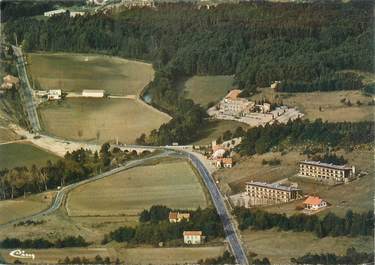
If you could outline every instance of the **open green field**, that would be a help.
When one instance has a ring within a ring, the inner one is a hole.
[[[71,192],[68,197],[66,206],[69,216],[97,216],[136,215],[140,213],[143,209],[147,209],[153,205],[166,205],[172,208],[187,209],[194,209],[198,207],[205,208],[209,203],[206,197],[205,192],[201,185],[200,181],[188,163],[180,160],[176,160],[168,163],[164,162],[159,164],[139,167],[124,171],[103,179],[79,187]]]
[[[39,107],[39,111],[43,128],[48,132],[54,135],[70,139],[81,140],[99,140],[99,142],[109,141],[118,138],[120,142],[127,143],[134,143],[135,139],[143,133],[148,133],[153,129],[157,129],[161,124],[169,121],[169,116],[156,110],[137,100],[127,99],[104,99],[70,98],[60,102],[48,102]]]
[[[183,90],[185,94],[185,97],[191,99],[196,103],[200,104],[204,106],[211,102],[217,102],[221,100],[232,88],[234,79],[233,80],[233,76],[221,75],[217,76],[195,76],[189,79],[183,84],[181,84]]]
[[[283,103],[291,107],[295,106],[306,115],[303,117],[312,120],[319,118],[332,122],[351,121],[361,121],[368,120],[372,121],[374,118],[374,106],[367,106],[368,102],[372,100],[372,97],[362,94],[362,92],[354,90],[325,92],[297,93],[276,93],[270,88],[262,88],[260,93],[252,97],[252,99],[257,100],[264,98],[274,101],[278,98],[282,99]],[[352,103],[350,107],[339,101],[344,98]],[[363,104],[359,106],[355,102],[359,101]],[[318,110],[320,106],[322,110]]]
[[[151,64],[102,55],[66,53],[30,53],[28,56],[29,68],[32,79],[38,81],[42,89],[61,89],[66,92],[80,92],[85,89],[103,89],[108,93],[112,95],[138,95],[143,88],[153,79],[154,71]]]
[[[0,168],[12,168],[18,166],[30,166],[34,164],[38,166],[45,165],[48,160],[54,161],[58,159],[58,157],[50,153],[38,148],[32,144],[24,143],[12,143],[8,144],[4,144],[0,145]]]
[[[234,132],[237,127],[241,127],[245,130],[246,130],[251,127],[250,126],[246,124],[234,121],[226,120],[212,120],[208,122],[208,123],[204,128],[198,140],[191,144],[200,145],[212,144],[211,143],[212,141],[223,135],[224,132],[228,130]]]
[[[246,230],[241,232],[243,241],[245,245],[245,249],[249,252],[256,253],[258,258],[269,257],[271,264],[290,264],[290,258],[301,256],[309,252],[316,253],[335,253],[342,256],[346,251],[347,248],[354,247],[359,251],[372,253],[374,248],[373,243],[373,238],[369,237],[356,237],[352,238],[346,237],[327,237],[320,239],[315,236],[311,233],[303,232],[279,232],[275,230],[260,231]]]
[[[31,214],[36,213],[48,207],[52,200],[53,196],[53,192],[46,192],[35,195],[32,195],[25,198],[19,198],[12,200],[3,200],[5,201],[0,200],[0,225],[16,219],[31,215]]]
[[[224,252],[224,246],[216,246],[214,247],[201,247],[179,248],[135,248],[107,247],[75,248],[53,249],[46,249],[38,250],[34,249],[30,250],[26,250],[27,253],[32,252],[36,256],[35,260],[26,260],[31,264],[39,264],[43,263],[52,264],[56,264],[59,260],[63,260],[66,256],[73,257],[85,257],[93,260],[97,254],[103,257],[103,258],[108,256],[113,260],[119,258],[122,263],[131,265],[134,264],[144,265],[153,264],[178,264],[195,263],[201,259],[211,258],[219,256]],[[10,263],[14,262],[16,259],[11,257],[8,250],[0,250],[0,254]]]

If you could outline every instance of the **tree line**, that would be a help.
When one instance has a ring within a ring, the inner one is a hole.
[[[297,258],[292,258],[291,261],[292,263],[297,264],[326,265],[351,264],[355,265],[358,264],[373,264],[374,260],[374,253],[358,252],[355,248],[351,247],[352,248],[348,248],[345,255],[337,255],[333,253],[315,254],[309,253]]]
[[[66,259],[60,260],[58,262],[58,264],[117,264],[123,264],[118,258],[115,260],[111,260],[108,256],[104,258],[99,255],[97,255],[93,258],[95,259],[89,259],[85,257],[78,257],[80,256],[69,258],[68,256],[64,258]]]
[[[274,123],[249,129],[243,138],[241,143],[238,148],[240,153],[248,155],[259,154],[267,152],[283,143],[293,144],[310,143],[318,143],[333,147],[339,146],[342,147],[349,147],[354,145],[372,143],[374,138],[374,123],[370,121],[358,122],[324,122],[320,119],[313,121],[298,119],[292,122],[290,121],[286,124]]]
[[[85,247],[90,245],[91,243],[87,242],[82,236],[68,236],[62,239],[58,239],[54,242],[41,238],[21,240],[17,238],[6,238],[0,242],[0,247],[6,249],[22,248],[25,249],[30,248],[37,249],[56,248],[79,247]]]
[[[151,244],[156,245],[160,242],[174,242],[178,244],[181,240],[183,236],[183,231],[190,230],[201,230],[208,240],[215,238],[224,236],[224,230],[220,218],[214,209],[210,208],[202,209],[199,208],[194,211],[188,211],[191,215],[189,221],[183,220],[177,223],[169,223],[167,212],[169,213],[173,209],[163,206],[152,206],[149,212],[151,217],[150,220],[140,216],[140,224],[134,227],[123,226],[111,232],[104,237],[102,243],[106,244],[111,241],[124,242],[131,244]],[[146,214],[143,211],[143,216]]]
[[[15,33],[27,51],[33,50],[102,53],[151,61],[156,71],[154,79],[146,90],[156,107],[171,114],[173,118],[170,122],[153,131],[149,136],[143,135],[137,140],[141,143],[155,144],[188,143],[199,137],[205,113],[201,107],[183,98],[176,84],[182,78],[194,75],[219,74],[235,74],[235,85],[242,89],[254,92],[257,87],[269,86],[275,80],[284,81],[296,90],[317,89],[329,90],[334,89],[351,88],[351,81],[336,72],[347,69],[372,70],[373,40],[371,4],[367,1],[352,1],[344,4],[338,2],[297,4],[293,3],[258,3],[222,4],[208,10],[204,8],[198,9],[196,5],[185,3],[159,3],[156,9],[144,8],[136,8],[122,12],[113,16],[100,13],[72,18],[65,14],[50,18],[46,21],[22,17],[5,25],[4,32],[9,40]],[[303,87],[295,84],[304,83]]]
[[[351,210],[348,210],[345,217],[341,218],[331,212],[327,214],[320,220],[318,216],[312,215],[298,214],[287,217],[285,214],[271,213],[257,209],[249,209],[238,207],[233,211],[239,223],[239,229],[243,230],[250,227],[259,230],[265,230],[275,228],[285,231],[291,230],[295,232],[301,232],[305,231],[314,233],[317,237],[322,238],[327,236],[331,236],[335,237],[340,236],[369,236],[373,235],[374,229],[374,213],[370,211],[363,213],[355,213]]]
[[[34,165],[27,167],[26,166],[0,170],[0,199],[11,199],[31,193],[37,193],[60,187],[89,178],[122,164],[131,159],[139,157],[135,151],[131,153],[122,151],[116,147],[110,150],[110,144],[104,143],[99,151],[92,152],[91,150],[79,149],[71,152],[67,152],[63,159],[53,162],[49,160],[45,166],[38,167]],[[147,152],[140,155],[147,154]]]

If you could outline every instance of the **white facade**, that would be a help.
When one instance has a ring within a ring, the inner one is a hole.
[[[184,231],[183,235],[184,237],[184,243],[187,244],[202,244],[203,242],[203,236],[201,231]]]
[[[48,17],[52,17],[52,16],[64,13],[67,11],[64,9],[57,9],[59,10],[54,10],[46,12],[44,12],[44,16]]]
[[[87,97],[102,98],[104,97],[104,90],[83,90],[82,95],[83,97]]]
[[[47,96],[48,100],[57,100],[61,99],[62,93],[61,89],[58,89],[54,90],[49,90]]]

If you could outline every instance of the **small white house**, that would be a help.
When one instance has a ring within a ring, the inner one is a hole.
[[[53,90],[49,90],[47,96],[48,100],[57,100],[61,99],[62,93],[61,89],[57,89]]]
[[[103,98],[104,96],[105,91],[103,90],[83,90],[82,95],[84,97],[90,97],[99,98]]]
[[[305,209],[308,210],[318,210],[322,208],[327,207],[327,202],[320,198],[321,197],[313,196],[309,196],[303,203]]]
[[[187,244],[202,244],[204,239],[204,237],[202,231],[184,231],[183,233],[184,239],[184,243]]]
[[[66,12],[66,10],[64,9],[57,9],[59,10],[54,10],[46,12],[44,12],[44,16],[49,17],[53,17],[51,16],[62,14]]]

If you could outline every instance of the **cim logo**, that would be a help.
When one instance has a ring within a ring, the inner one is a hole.
[[[8,254],[11,256],[17,258],[27,259],[30,258],[34,260],[35,258],[35,254],[29,254],[25,252],[26,251],[19,249],[17,249],[12,251]]]

